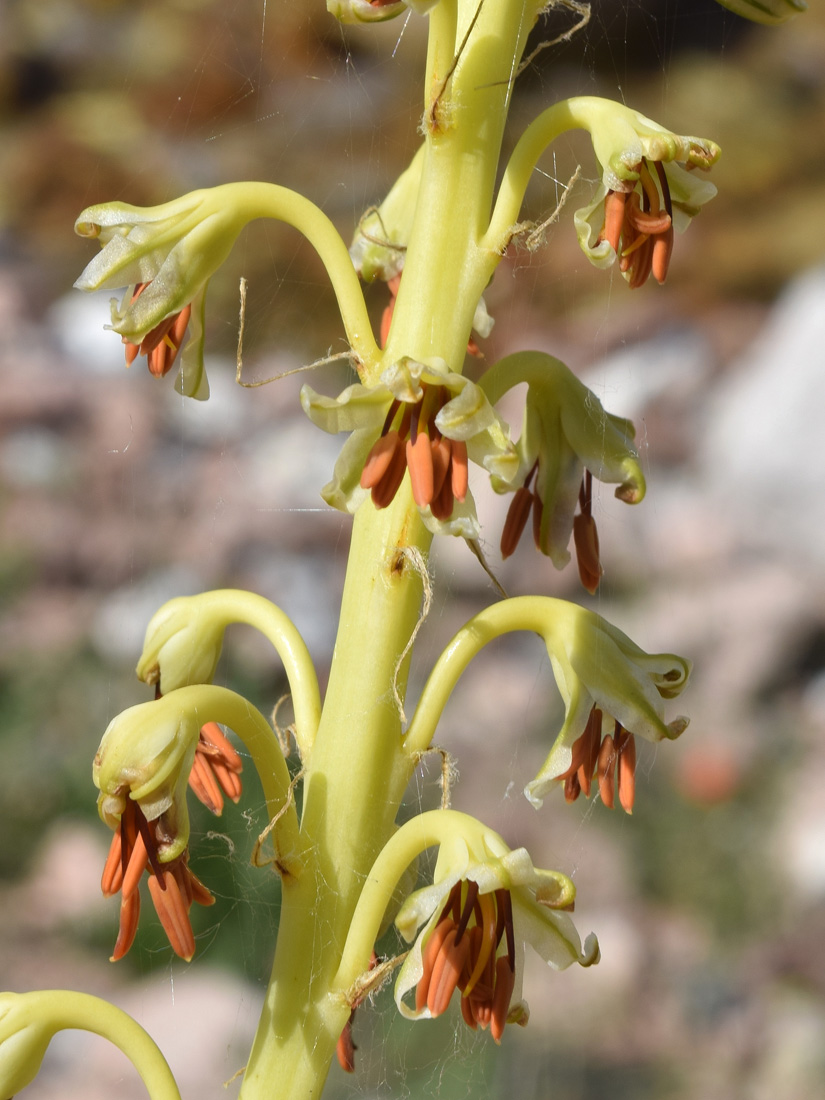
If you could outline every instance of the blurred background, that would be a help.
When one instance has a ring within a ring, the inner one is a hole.
[[[486,298],[497,325],[483,347],[487,359],[534,347],[564,358],[614,413],[633,417],[650,489],[642,507],[630,510],[602,491],[595,502],[606,575],[592,605],[647,649],[681,652],[696,661],[693,683],[678,705],[693,721],[680,743],[642,750],[634,817],[582,800],[566,808],[559,792],[537,814],[521,796],[560,722],[560,706],[541,644],[521,636],[482,654],[458,686],[438,738],[459,761],[453,805],[481,816],[539,863],[574,875],[579,929],[599,933],[604,961],[592,971],[545,974],[536,960],[527,980],[530,1027],[507,1029],[501,1048],[463,1028],[457,1014],[414,1026],[398,1018],[387,990],[357,1014],[355,1076],[332,1069],[329,1097],[555,1097],[559,1100],[805,1100],[825,1094],[825,523],[821,424],[825,402],[825,17],[821,4],[782,29],[751,27],[708,0],[593,0],[591,24],[571,41],[542,51],[516,85],[510,144],[543,106],[569,94],[600,94],[624,100],[676,131],[715,138],[724,150],[713,177],[721,192],[677,243],[668,284],[630,292],[618,273],[592,270],[578,249],[570,217],[591,195],[597,171],[586,142],[573,134],[544,156],[527,202],[536,221],[550,214],[578,164],[582,175],[543,250],[507,255]],[[380,199],[416,147],[426,21],[413,18],[351,33],[313,5],[270,0],[4,0],[0,8],[0,728],[0,987],[72,987],[102,994],[134,1014],[160,1043],[188,1097],[214,1098],[245,1061],[268,974],[279,903],[276,877],[248,865],[265,813],[250,773],[241,806],[193,816],[192,867],[217,895],[215,908],[194,913],[199,950],[191,966],[173,958],[148,904],[131,955],[110,965],[119,906],[98,893],[109,834],[97,818],[90,760],[110,718],[147,695],[133,673],[147,619],[167,597],[222,586],[251,587],[285,607],[305,636],[324,680],[331,653],[351,520],[327,510],[318,495],[342,442],[311,430],[296,401],[303,380],[332,395],[346,380],[338,365],[248,389],[235,385],[239,278],[248,279],[243,377],[260,382],[345,349],[331,291],[313,251],[285,226],[251,225],[209,288],[207,344],[212,400],[188,404],[138,363],[126,374],[118,337],[103,331],[108,302],[69,289],[94,249],[71,232],[82,207],[113,198],[145,206],[230,179],[259,178],[298,188],[319,204],[349,237],[364,208]],[[59,1036],[28,1096],[128,1100],[145,1094],[133,1071],[104,1041],[73,1032]],[[452,632],[495,596],[488,578],[461,542],[443,540],[432,556],[435,602],[414,661],[413,694]],[[268,711],[286,688],[277,662],[256,635],[232,630],[218,676]],[[582,597],[572,568],[559,574],[527,544],[501,564],[495,533],[484,541],[490,566],[509,592]],[[424,768],[409,795],[410,808],[438,804],[438,766]],[[507,506],[477,486],[483,520],[497,533]],[[534,41],[556,37],[573,18],[561,8],[541,24]],[[378,286],[367,291],[376,321],[388,299]]]

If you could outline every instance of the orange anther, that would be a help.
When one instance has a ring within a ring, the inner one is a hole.
[[[652,274],[660,285],[665,282],[673,249],[674,239],[672,224],[669,229],[656,238],[653,244],[651,263]]]
[[[149,879],[149,891],[159,918],[172,948],[178,956],[189,962],[195,953],[195,940],[188,914],[188,905],[184,898],[175,874],[170,871],[164,871],[164,886],[157,875],[151,875]]]
[[[447,934],[435,962],[427,995],[427,1006],[432,1017],[436,1017],[446,1011],[453,993],[456,989],[470,949],[470,941],[466,936],[456,945],[457,930],[453,928]]]
[[[624,219],[627,196],[626,192],[619,192],[610,190],[607,194],[604,205],[605,209],[605,222],[600,237],[604,240],[618,253]]]
[[[339,1064],[344,1071],[348,1073],[354,1073],[355,1069],[354,1055],[356,1050],[352,1037],[352,1022],[353,1012],[344,1027],[338,1040],[336,1047],[336,1054]]]
[[[126,898],[121,901],[119,929],[116,943],[110,961],[117,961],[126,955],[133,943],[138,924],[140,909],[140,893],[136,891]]]
[[[189,778],[190,786],[200,801],[215,815],[220,815],[223,808],[223,795],[212,768],[202,753],[196,752]]]
[[[414,501],[420,507],[425,507],[430,504],[433,498],[433,459],[429,436],[424,432],[419,431],[414,441],[408,440],[406,446],[406,461],[409,472]]]
[[[582,585],[592,596],[598,588],[602,574],[599,553],[599,545],[598,534],[595,521],[591,514],[576,514],[573,521],[573,535],[579,573]]]
[[[618,758],[617,772],[619,800],[622,807],[628,814],[632,814],[635,797],[636,744],[634,736],[622,728],[616,739]]]
[[[615,772],[617,757],[613,736],[608,735],[603,740],[598,757],[597,766],[597,775],[600,795],[605,806],[610,809],[614,808],[615,782]]]
[[[456,928],[455,922],[448,919],[442,919],[434,928],[425,946],[422,958],[423,972],[416,989],[416,1011],[421,1011],[427,1003],[428,993],[435,963],[448,933]]]
[[[532,491],[523,485],[516,491],[510,504],[501,537],[500,550],[502,559],[506,559],[514,553],[528,520],[534,499]]]
[[[451,471],[451,486],[454,497],[461,502],[465,500],[468,489],[468,456],[466,443],[459,440],[452,440],[451,445],[452,456]]]
[[[139,833],[136,838],[129,860],[122,879],[122,896],[125,901],[137,890],[141,878],[148,864],[148,853],[143,836]]]
[[[101,880],[101,887],[103,895],[107,897],[112,896],[120,890],[123,877],[121,831],[119,828],[113,835],[103,872]]]
[[[500,1043],[505,1026],[515,985],[515,973],[507,958],[503,957],[497,960],[495,970],[495,988],[493,996],[490,1026],[491,1034],[496,1043]]]

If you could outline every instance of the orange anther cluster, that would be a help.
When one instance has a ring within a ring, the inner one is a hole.
[[[123,337],[122,341],[125,346],[125,355],[127,368],[140,355],[145,355],[150,373],[156,377],[163,377],[171,370],[185,335],[191,313],[191,305],[187,305],[183,310],[167,318],[149,332],[138,346]],[[131,301],[133,304],[149,284],[141,283],[136,285]]]
[[[660,284],[665,282],[673,246],[672,203],[665,170],[660,162],[652,162],[658,178],[658,185],[651,174],[647,161],[642,160],[639,170],[640,189],[629,192],[608,191],[605,201],[605,221],[599,239],[607,241],[618,255],[620,270],[628,274],[630,287],[635,289],[643,285],[651,273]]]
[[[119,827],[114,835],[103,873],[101,885],[105,897],[121,891],[121,905],[119,931],[111,960],[116,961],[126,954],[134,941],[140,912],[139,884],[144,871],[148,871],[150,895],[165,932],[175,953],[188,961],[195,954],[194,936],[189,918],[189,910],[193,902],[207,906],[213,904],[214,897],[189,869],[187,851],[169,863],[160,863],[157,854],[163,831],[162,818],[149,824],[137,803],[127,798]]]
[[[456,883],[422,953],[423,974],[416,988],[416,1011],[428,1009],[433,1018],[445,1012],[456,989],[461,993],[461,1013],[466,1024],[473,1030],[489,1028],[496,1042],[500,1041],[506,1024],[515,983],[515,946],[511,900],[508,890],[500,889],[493,893],[479,894],[478,884],[470,880]],[[496,954],[504,937],[506,953]]]
[[[613,734],[602,738],[602,712],[595,706],[591,711],[585,731],[573,744],[571,765],[558,779],[563,782],[566,802],[574,802],[582,792],[589,798],[593,777],[597,778],[600,796],[606,807],[614,809],[617,786],[620,804],[627,813],[632,813],[635,796],[636,749],[634,736],[616,721]]]
[[[573,536],[581,582],[587,591],[594,595],[598,587],[602,574],[600,561],[598,533],[592,511],[592,476],[589,470],[585,470],[579,494],[579,513],[573,517]],[[508,558],[516,549],[532,511],[533,521],[532,528],[535,545],[541,551],[541,528],[543,505],[540,496],[530,487],[539,466],[538,459],[527,476],[523,485],[514,493],[502,532],[500,547],[502,559]]]
[[[219,815],[223,808],[223,794],[237,804],[242,792],[240,774],[243,766],[241,758],[215,722],[208,722],[201,728],[193,766],[189,779],[189,785],[200,801],[214,814]]]
[[[455,500],[464,501],[468,488],[468,459],[466,443],[442,436],[435,423],[436,415],[452,396],[446,387],[435,385],[423,385],[423,398],[416,404],[394,400],[389,410],[380,436],[368,454],[360,480],[361,487],[370,490],[375,508],[384,508],[392,502],[405,474],[409,470],[414,501],[420,507],[429,506],[435,519],[444,520],[451,516]]]

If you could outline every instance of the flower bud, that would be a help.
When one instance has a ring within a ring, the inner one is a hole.
[[[223,625],[212,617],[207,617],[207,607],[199,597],[179,597],[169,601],[153,616],[147,628],[142,655],[137,666],[137,677],[149,685],[156,685],[164,695],[181,687],[211,683],[220,656],[223,636]]]
[[[42,1021],[27,994],[1,993],[0,998],[0,1094],[4,1099],[13,1097],[33,1081],[40,1069],[42,1061],[55,1030]]]

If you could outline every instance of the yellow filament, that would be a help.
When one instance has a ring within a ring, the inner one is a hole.
[[[493,893],[479,896],[478,901],[482,917],[481,925],[482,929],[482,939],[478,958],[469,980],[463,992],[463,997],[468,997],[482,975],[492,952],[495,948],[496,944],[497,912]]]

